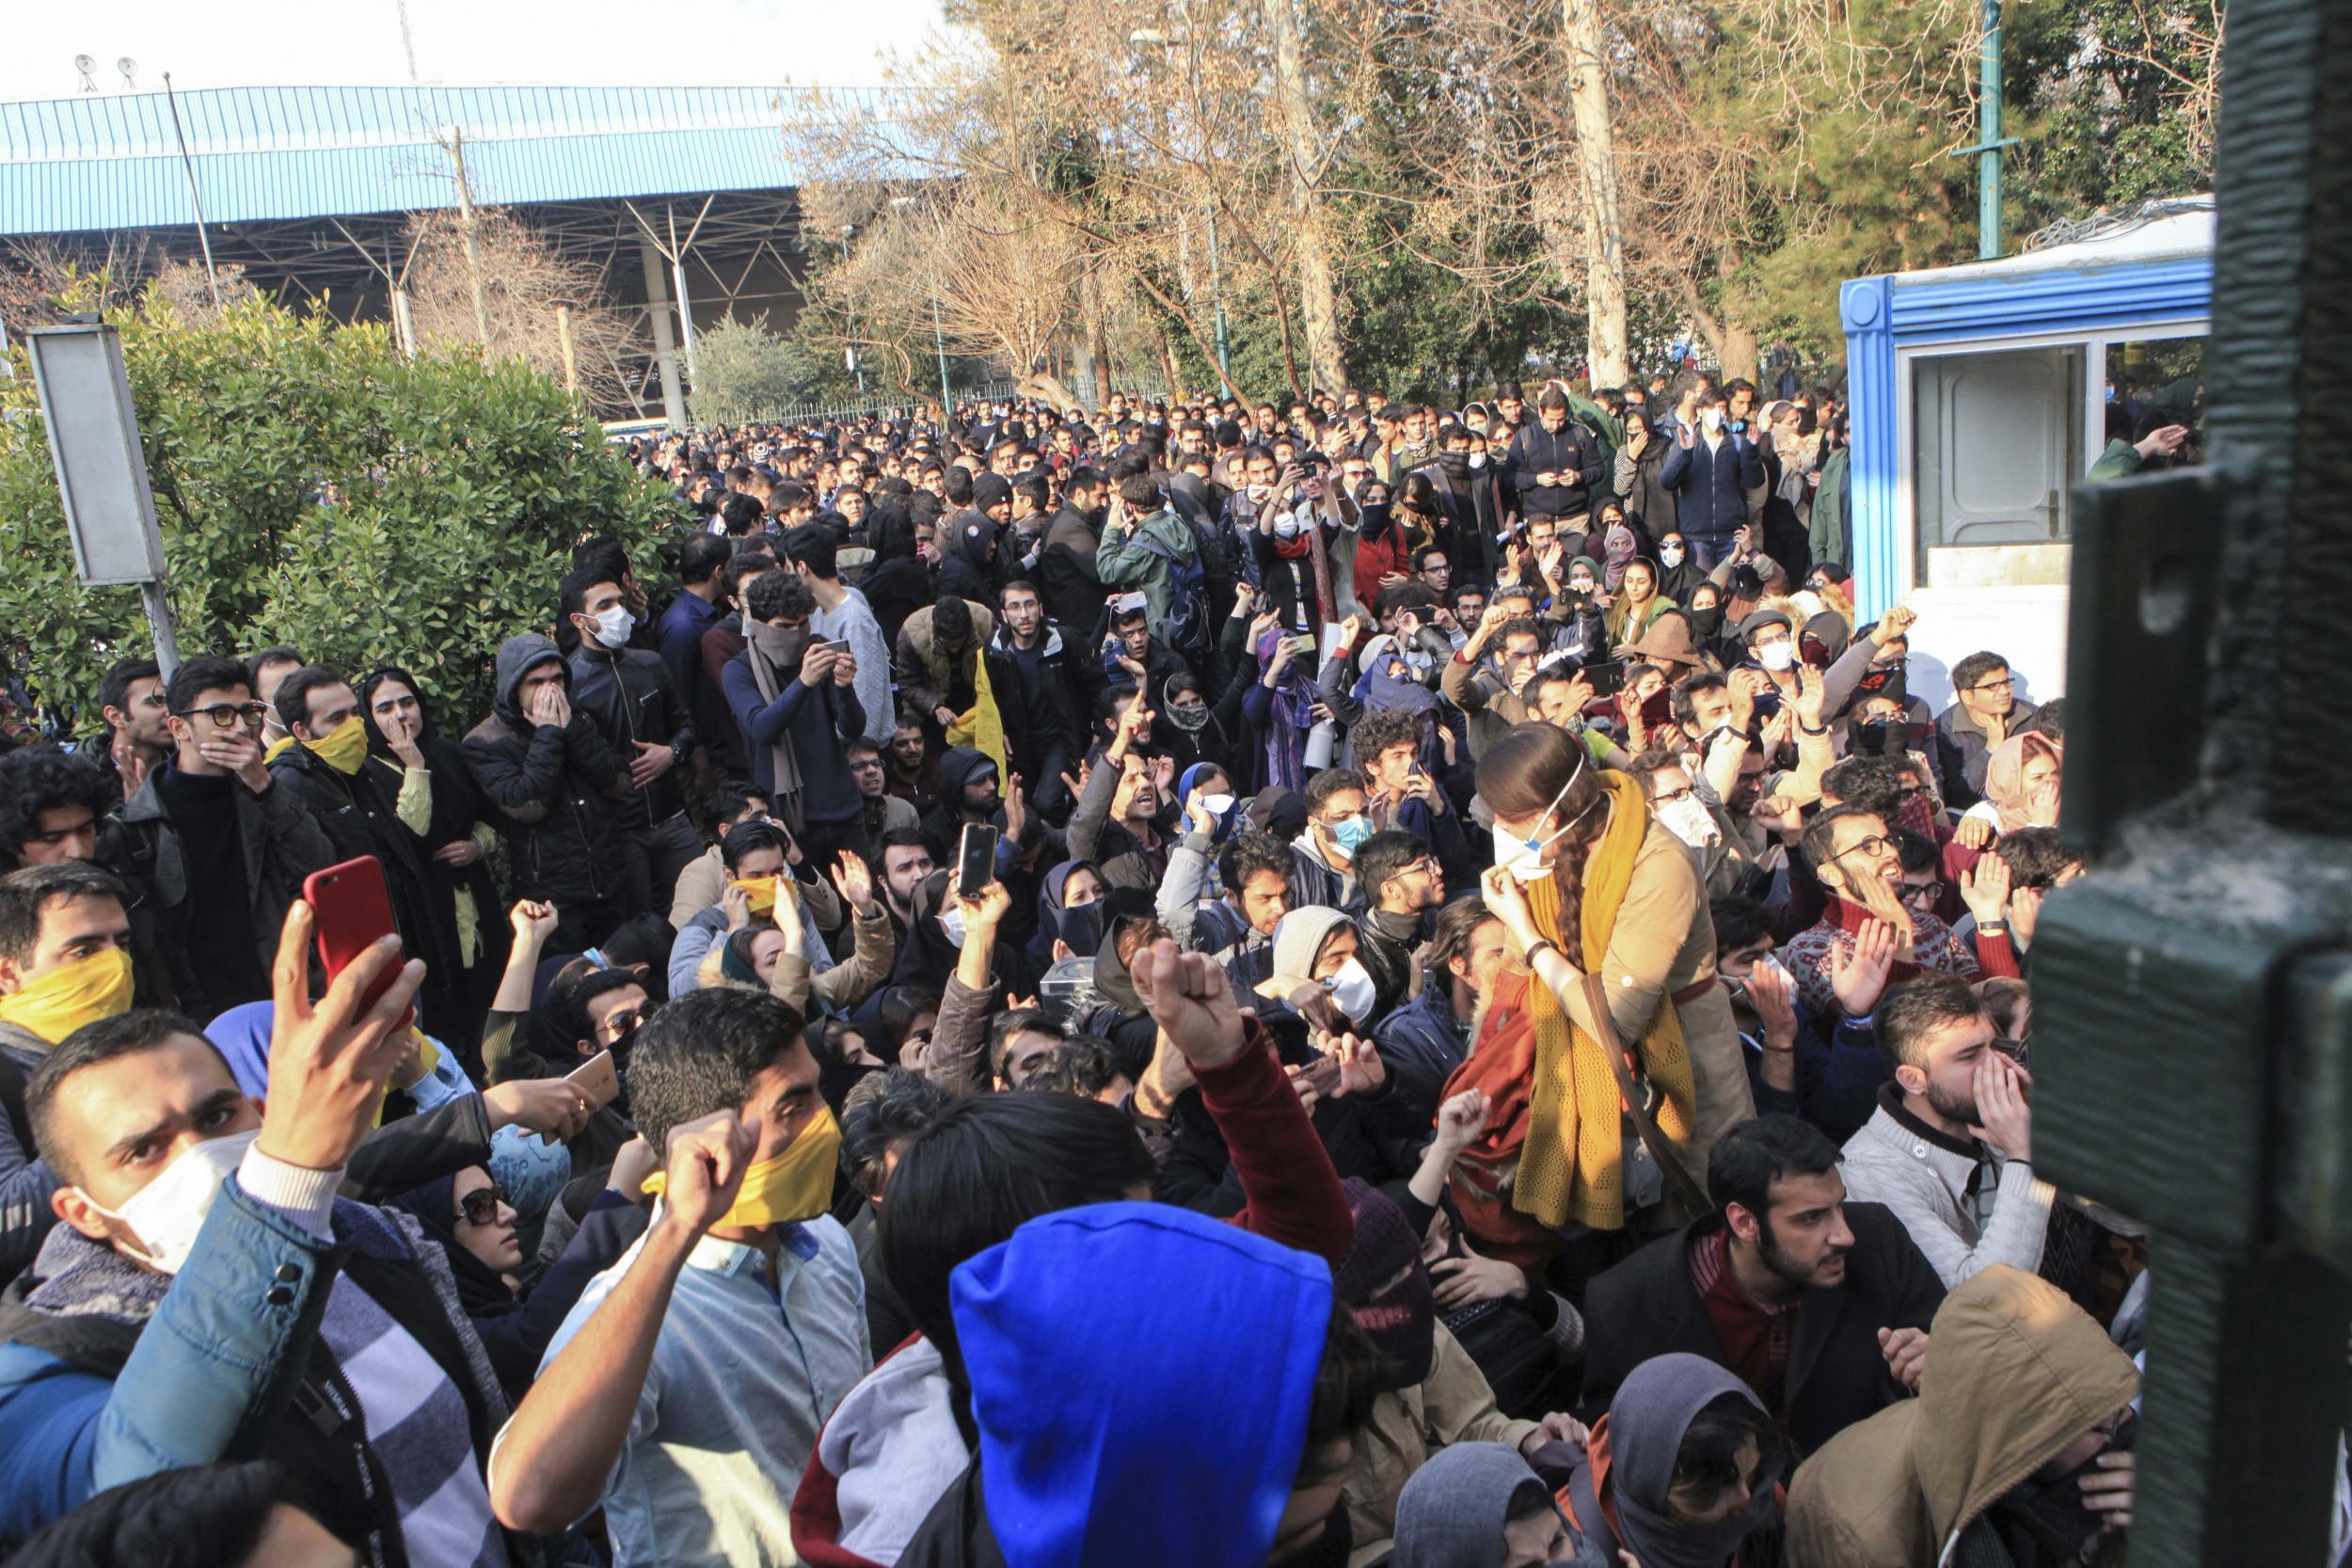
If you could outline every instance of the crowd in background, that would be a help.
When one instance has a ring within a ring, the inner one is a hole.
[[[286,645],[116,664],[88,702],[104,734],[0,755],[0,1541],[20,1563],[1509,1565],[2060,1565],[2117,1553],[2129,1522],[2145,1231],[2034,1171],[2030,959],[2043,900],[2088,871],[2057,832],[2065,724],[1993,650],[1955,660],[1941,712],[1906,684],[1914,613],[1854,614],[1841,399],[1690,374],[1625,388],[1506,387],[1459,410],[1346,397],[966,404],[941,424],[878,417],[636,437],[627,458],[675,490],[681,521],[635,553],[596,529],[547,573],[548,623],[499,642],[488,712],[449,712],[427,670],[330,668]],[[398,934],[328,975],[305,879],[366,856],[380,865]]]

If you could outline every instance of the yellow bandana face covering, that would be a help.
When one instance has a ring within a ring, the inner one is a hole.
[[[367,738],[364,725],[356,716],[346,720],[325,737],[310,740],[303,743],[331,768],[347,776],[356,775],[363,765],[367,752]]]
[[[762,878],[752,880],[732,880],[729,885],[745,893],[750,912],[755,918],[766,918],[771,915],[777,901],[777,886],[774,878]]]
[[[0,998],[0,1020],[33,1033],[54,1047],[85,1024],[121,1015],[131,1007],[134,991],[132,958],[126,950],[110,947],[33,979],[20,990]]]
[[[735,1205],[713,1225],[727,1227],[755,1228],[800,1222],[822,1215],[830,1204],[838,1160],[841,1129],[832,1110],[826,1106],[780,1155],[749,1166]],[[666,1186],[666,1173],[658,1172],[645,1180],[644,1191],[659,1195]]]

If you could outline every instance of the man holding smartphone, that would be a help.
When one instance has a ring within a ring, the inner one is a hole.
[[[1537,400],[1537,421],[1519,430],[1510,449],[1510,475],[1524,519],[1546,517],[1562,527],[1581,530],[1590,510],[1590,490],[1602,482],[1605,467],[1597,444],[1570,420],[1567,398],[1556,388],[1548,388]]]

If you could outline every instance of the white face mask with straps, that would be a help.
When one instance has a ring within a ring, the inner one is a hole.
[[[1506,831],[1498,819],[1492,831],[1496,863],[1507,869],[1522,885],[1552,875],[1552,868],[1543,856],[1549,847],[1566,835],[1595,806],[1607,798],[1605,793],[1554,832],[1540,838],[1521,838]],[[1586,767],[1586,756],[1580,742],[1576,765],[1568,780],[1540,816],[1547,818],[1557,810]]]

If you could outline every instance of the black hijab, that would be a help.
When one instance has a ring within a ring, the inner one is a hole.
[[[454,1173],[392,1197],[391,1204],[417,1220],[430,1238],[441,1245],[453,1274],[462,1308],[472,1320],[498,1317],[520,1310],[522,1303],[501,1274],[476,1257],[457,1237]]]

